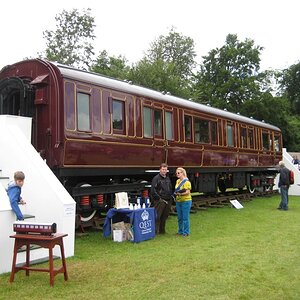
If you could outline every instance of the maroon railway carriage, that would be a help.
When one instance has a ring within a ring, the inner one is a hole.
[[[121,81],[39,59],[24,61],[4,67],[0,73],[0,113],[33,117],[32,143],[50,167],[69,190],[84,182],[99,187],[114,182],[113,187],[126,181],[131,183],[143,180],[149,181],[153,176],[153,170],[157,170],[160,163],[166,162],[169,166],[172,174],[177,166],[185,166],[193,185],[193,190],[206,193],[215,193],[218,189],[224,191],[228,188],[272,188],[277,165],[282,156],[282,139],[280,129],[269,124],[228,112],[134,85],[129,82]],[[101,193],[89,190],[84,193],[101,197]],[[81,206],[90,206],[90,200],[87,196]],[[106,193],[116,191],[106,186]],[[73,189],[76,196],[83,194]]]

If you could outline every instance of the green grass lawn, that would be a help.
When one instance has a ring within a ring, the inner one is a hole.
[[[61,273],[55,277],[55,287],[49,287],[49,274],[32,272],[28,278],[23,270],[16,274],[14,283],[9,284],[9,274],[0,275],[0,299],[300,299],[300,197],[290,197],[290,211],[280,211],[276,209],[280,200],[280,195],[269,198],[257,198],[250,202],[244,203],[244,209],[238,210],[229,207],[208,209],[191,215],[191,236],[187,238],[175,236],[177,225],[177,216],[170,216],[167,225],[167,234],[135,245],[130,242],[116,243],[109,239],[103,238],[101,232],[92,232],[87,236],[76,239],[75,257],[67,259],[69,281],[65,282]]]

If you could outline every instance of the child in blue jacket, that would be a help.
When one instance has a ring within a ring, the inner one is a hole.
[[[16,215],[18,221],[19,220],[24,220],[24,219],[23,215],[18,205],[21,204],[26,204],[24,200],[21,197],[21,189],[24,183],[25,176],[23,172],[22,171],[18,171],[14,173],[14,182],[13,182],[8,185],[7,192],[10,202],[12,209]]]

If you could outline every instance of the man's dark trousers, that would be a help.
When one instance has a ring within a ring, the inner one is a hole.
[[[160,198],[159,200],[155,200],[154,203],[154,207],[156,211],[157,216],[156,221],[156,234],[164,234],[165,232],[166,221],[168,217],[171,210],[172,201],[170,200],[168,201]]]

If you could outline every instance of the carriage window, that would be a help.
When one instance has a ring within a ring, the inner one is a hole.
[[[155,110],[154,113],[154,135],[157,137],[162,137],[162,112],[159,110]]]
[[[263,150],[270,150],[270,144],[269,133],[267,132],[262,132],[262,140]]]
[[[205,120],[197,119],[195,118],[194,122],[195,140],[196,143],[208,143],[210,142],[209,135],[209,121]]]
[[[250,128],[248,128],[248,138],[249,148],[254,149],[254,129]]]
[[[234,147],[234,129],[232,124],[228,124],[227,122],[227,146],[232,147]]]
[[[124,116],[125,108],[125,103],[122,101],[117,100],[113,100],[112,114],[113,128],[114,132],[121,133],[125,134],[125,120]]]
[[[184,127],[185,137],[185,141],[191,141],[192,139],[192,120],[191,116],[184,116]]]
[[[153,137],[152,122],[152,109],[147,107],[144,107],[143,114],[143,121],[144,137]]]
[[[90,125],[90,96],[86,94],[81,93],[77,93],[77,126],[78,130],[85,131],[89,131],[91,130]]]
[[[243,127],[239,128],[241,129],[240,134],[240,147],[243,148],[247,148],[247,129]]]
[[[173,116],[172,112],[165,112],[165,121],[166,135],[166,139],[169,140],[173,140]]]
[[[200,141],[200,120],[198,119],[194,119],[194,139],[195,143],[199,143]]]
[[[71,130],[75,130],[75,90],[74,83],[66,82],[65,85],[65,120],[66,128]]]
[[[215,145],[218,143],[217,136],[217,122],[212,121],[210,122],[211,126],[211,140],[212,144],[216,144]]]
[[[274,151],[276,152],[280,152],[281,150],[280,139],[280,135],[274,135]]]

